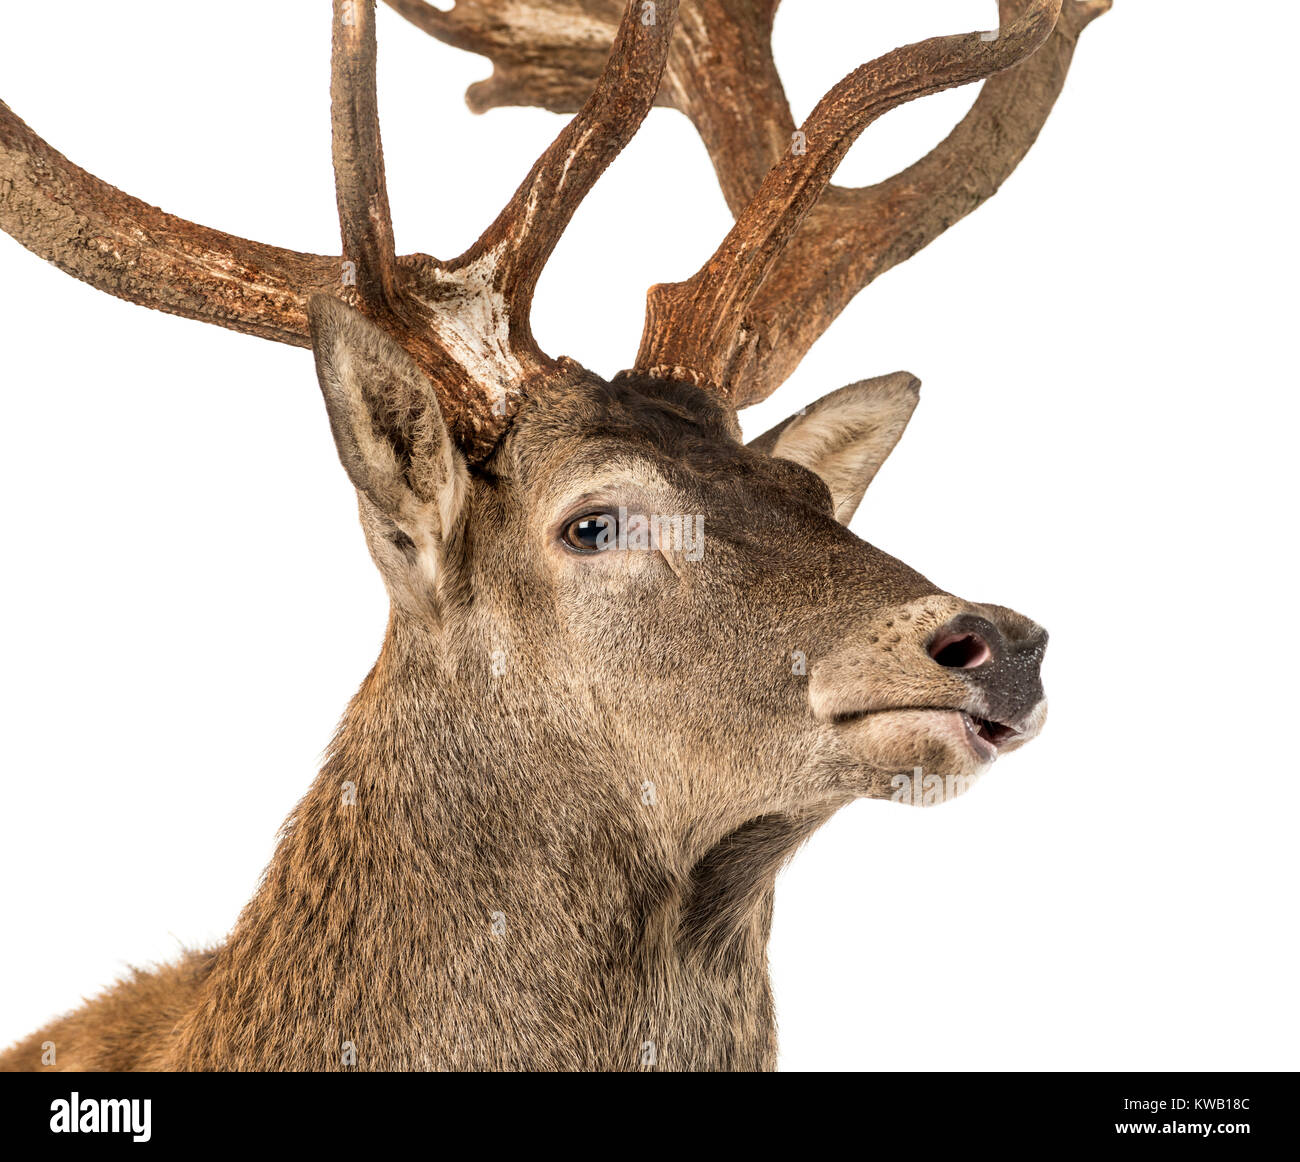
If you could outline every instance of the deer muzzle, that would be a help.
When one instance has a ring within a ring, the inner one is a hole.
[[[876,769],[901,772],[919,767],[951,774],[976,774],[1000,755],[1023,745],[1041,730],[1047,711],[1040,673],[1048,634],[1031,619],[1003,607],[969,604],[946,595],[933,595],[881,612],[853,630],[839,645],[812,665],[809,686],[810,709],[817,720],[841,735],[848,750]]]

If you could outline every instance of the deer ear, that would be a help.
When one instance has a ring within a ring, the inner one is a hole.
[[[901,372],[855,383],[832,392],[749,443],[751,448],[798,463],[820,476],[831,491],[837,521],[847,525],[877,471],[897,443],[918,401],[920,381],[909,373]]]
[[[316,295],[309,301],[308,314],[317,371],[338,453],[352,483],[379,513],[415,541],[445,538],[463,502],[469,475],[462,455],[450,439],[432,385],[403,348],[361,313],[328,296]]]

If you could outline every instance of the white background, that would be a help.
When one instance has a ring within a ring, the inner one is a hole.
[[[867,801],[844,811],[816,836],[779,881],[772,959],[785,1069],[1199,1069],[1296,1068],[1296,802],[1292,468],[1295,458],[1293,60],[1300,19],[1289,4],[1238,13],[1217,2],[1120,0],[1085,33],[1065,93],[1036,147],[995,200],[861,295],[776,397],[742,417],[750,435],[842,383],[905,367],[925,381],[918,415],[854,521],[855,530],[962,596],[1017,606],[1053,632],[1045,674],[1054,709],[1045,735],[952,805],[927,812]],[[133,307],[77,283],[0,235],[0,326],[3,336],[3,801],[0,854],[6,951],[0,977],[0,1042],[23,1036],[124,970],[221,938],[254,888],[279,824],[308,785],[339,714],[378,652],[386,608],[329,435],[308,352]],[[338,253],[328,136],[328,4],[230,0],[198,10],[159,1],[5,6],[0,95],[48,141],[93,173],[183,217],[295,249]],[[730,223],[703,148],[682,116],[658,110],[579,213],[539,288],[534,325],[544,347],[611,375],[633,358],[648,284],[689,275]],[[383,131],[399,249],[458,254],[490,219],[562,123],[535,109],[470,116],[460,96],[488,62],[441,45],[382,8],[379,23]],[[843,72],[901,42],[991,25],[992,0],[789,0],[777,18],[777,55],[799,118]],[[969,88],[908,106],[867,131],[839,177],[863,185],[902,167],[939,140],[975,97]]]

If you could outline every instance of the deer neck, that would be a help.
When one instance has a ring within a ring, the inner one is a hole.
[[[220,1067],[221,1059],[301,1064],[303,1068],[464,1069],[761,1069],[774,1067],[776,1039],[765,959],[775,868],[801,838],[782,819],[754,820],[720,843],[688,852],[647,801],[639,771],[615,771],[549,736],[545,715],[494,712],[482,697],[461,699],[425,636],[393,625],[379,661],[347,711],[328,762],[288,824],[263,883],[222,951],[179,1051],[186,1064]]]

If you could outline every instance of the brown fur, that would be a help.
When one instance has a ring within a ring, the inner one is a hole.
[[[626,376],[609,385],[571,365],[565,381],[537,387],[491,461],[469,470],[441,427],[432,393],[399,347],[346,307],[317,308],[317,361],[342,459],[357,486],[368,539],[393,601],[382,654],[346,713],[323,770],[286,825],[264,880],[222,947],[128,981],[2,1055],[5,1069],[39,1068],[42,1042],[55,1042],[58,1069],[762,1070],[775,1067],[777,1041],[765,959],[775,875],[783,862],[836,808],[860,795],[889,797],[892,777],[917,765],[958,774],[980,765],[914,707],[978,707],[991,695],[970,673],[937,666],[924,644],[955,615],[994,619],[1023,634],[1032,622],[958,601],[847,531],[844,497],[879,466],[915,402],[894,377],[859,386],[846,422],[876,449],[855,459],[825,433],[829,417],[845,412],[843,393],[781,426],[787,454],[831,447],[837,478],[858,464],[837,495],[808,467],[738,442],[735,415],[697,388]],[[574,554],[557,541],[558,528],[599,501],[643,512],[704,514],[705,556],[694,563],[671,551]],[[1015,692],[1024,714],[1041,713],[1036,693]]]
[[[0,1069],[770,1069],[776,1062],[775,1028],[765,958],[776,871],[836,808],[858,796],[893,797],[921,772],[928,803],[964,784],[1041,729],[1043,631],[1013,611],[954,598],[844,528],[912,412],[917,383],[904,373],[843,387],[745,447],[733,408],[768,396],[855,292],[989,197],[1029,148],[1060,89],[1078,34],[1110,1],[1002,0],[998,33],[935,38],[894,51],[852,72],[819,103],[797,136],[769,52],[775,1],[691,4],[669,68],[678,3],[474,4],[450,12],[394,3],[436,35],[491,52],[498,70],[474,98],[580,108],[477,242],[455,260],[396,254],[379,136],[374,1],[333,0],[331,136],[343,255],[330,259],[251,243],[165,214],[79,170],[0,104],[0,228],[79,279],[140,303],[313,349],[338,454],[356,489],[366,539],[392,600],[381,656],[345,714],[325,767],[286,825],[264,880],[222,947],[134,977],[0,1055]],[[575,210],[657,100],[678,105],[703,133],[737,223],[696,276],[651,289],[637,368],[607,383],[537,347],[528,316],[538,277]],[[839,160],[868,123],[905,100],[989,77],[984,92],[949,139],[901,175],[862,192],[828,187]],[[576,517],[623,513],[704,519],[702,558],[678,545],[578,553],[564,538]]]

